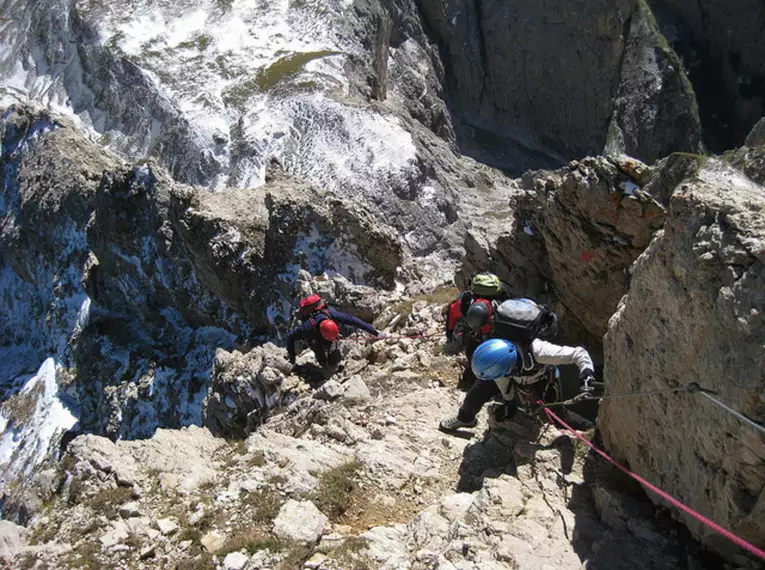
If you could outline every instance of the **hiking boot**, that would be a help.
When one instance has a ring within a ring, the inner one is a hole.
[[[477,425],[477,421],[475,418],[469,422],[465,422],[461,421],[457,415],[450,417],[445,419],[440,422],[439,427],[442,431],[451,432],[461,428],[472,428]]]

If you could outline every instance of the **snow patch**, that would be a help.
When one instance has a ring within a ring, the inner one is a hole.
[[[314,275],[325,273],[330,278],[336,275],[341,275],[358,284],[365,284],[364,275],[372,270],[371,266],[361,260],[357,253],[356,246],[345,241],[345,240],[322,235],[316,226],[312,225],[310,233],[299,237],[294,248],[295,258],[299,261],[302,268]]]
[[[47,358],[34,376],[28,381],[16,396],[17,399],[35,398],[34,411],[24,417],[8,417],[5,412],[0,418],[0,460],[6,473],[18,474],[26,473],[49,457],[54,456],[60,435],[74,426],[78,420],[69,408],[61,401],[56,377],[56,361],[52,358]]]
[[[620,188],[624,194],[629,196],[633,196],[637,190],[640,190],[640,186],[634,182],[627,180],[629,181],[624,181],[619,184]]]

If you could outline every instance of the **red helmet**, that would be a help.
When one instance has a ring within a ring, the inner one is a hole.
[[[319,331],[322,337],[326,340],[330,342],[336,340],[339,334],[339,329],[337,323],[333,320],[329,319],[325,319],[320,322],[319,327]]]
[[[318,294],[312,294],[305,298],[300,301],[300,314],[306,315],[321,309],[325,307],[325,304],[322,299]]]

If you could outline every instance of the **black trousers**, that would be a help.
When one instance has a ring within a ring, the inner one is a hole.
[[[492,381],[483,381],[477,380],[467,393],[458,413],[459,420],[467,423],[473,421],[483,406],[501,393],[496,383]],[[573,412],[564,406],[550,406],[550,409],[575,429],[589,429],[593,426],[592,422]],[[548,402],[555,401],[558,392],[550,386],[546,377],[538,382],[523,389],[533,390],[539,396],[542,401]],[[506,417],[512,417],[517,406],[516,399],[506,404],[513,408]],[[546,420],[544,413],[541,419]]]
[[[329,368],[336,367],[340,362],[342,357],[340,352],[338,342],[333,342],[319,341],[314,343],[311,347],[319,364],[323,368]]]
[[[476,337],[472,335],[466,335],[464,339],[464,345],[467,358],[467,365],[462,375],[460,382],[460,389],[466,390],[479,383],[475,375],[472,370],[472,358],[474,353],[483,341],[480,337]]]

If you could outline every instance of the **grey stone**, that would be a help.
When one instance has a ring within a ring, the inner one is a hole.
[[[106,548],[114,547],[115,546],[128,538],[129,534],[127,525],[123,521],[118,521],[113,523],[110,529],[105,533],[99,537],[101,544]]]
[[[244,570],[248,566],[249,560],[248,556],[240,552],[234,552],[227,555],[226,556],[223,561],[223,566],[224,570]]]
[[[332,401],[343,395],[344,388],[337,380],[328,380],[314,393],[314,397],[321,400]]]
[[[226,541],[226,536],[216,531],[209,531],[201,538],[200,542],[207,551],[214,554],[223,547]]]
[[[21,548],[27,545],[27,532],[26,528],[15,524],[6,520],[0,520],[0,557],[11,559]]]
[[[129,502],[120,506],[119,511],[121,516],[127,518],[140,516],[141,513],[139,505],[137,502]]]
[[[150,545],[141,549],[139,556],[140,560],[147,560],[154,557],[156,553],[156,545]]]
[[[363,403],[371,400],[372,396],[366,384],[359,375],[354,375],[344,384],[344,398],[351,401]]]
[[[157,529],[163,534],[167,536],[171,535],[177,532],[179,528],[179,525],[176,519],[170,518],[166,518],[162,519],[158,519],[156,522]]]
[[[311,544],[317,543],[323,534],[328,522],[328,518],[316,508],[313,502],[289,500],[283,505],[274,521],[273,533],[281,539]]]

